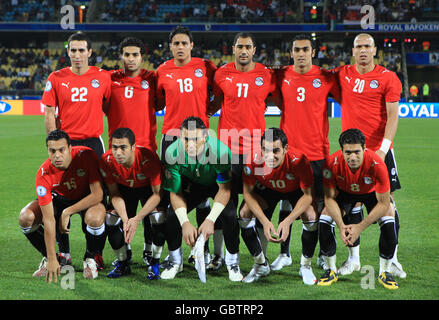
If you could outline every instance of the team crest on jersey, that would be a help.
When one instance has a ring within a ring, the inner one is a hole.
[[[370,85],[369,83],[370,88],[375,89],[379,87],[379,82],[377,80],[374,80],[370,81]]]
[[[326,179],[330,179],[332,176],[332,172],[328,169],[324,169],[323,171],[323,175]]]
[[[44,90],[47,92],[51,90],[52,88],[52,86],[51,81],[47,81],[46,85]]]
[[[145,180],[146,178],[144,174],[142,173],[138,173],[140,174],[136,174],[137,179],[140,180]]]
[[[255,84],[258,86],[262,86],[264,83],[264,79],[261,77],[257,77],[255,80]]]
[[[250,167],[246,166],[245,166],[243,170],[245,175],[249,176],[252,172]]]
[[[203,76],[204,74],[202,69],[198,68],[197,68],[194,73],[194,75],[198,78],[204,77]]]
[[[322,83],[320,79],[318,78],[317,78],[313,80],[312,84],[314,88],[318,88],[321,87]]]
[[[47,191],[45,187],[41,186],[37,186],[36,191],[38,195],[38,196],[43,197],[47,194]]]
[[[93,79],[91,82],[91,86],[94,88],[98,88],[100,87],[100,83],[97,79]]]
[[[83,177],[85,175],[85,171],[84,170],[80,168],[79,170],[78,168],[76,172],[79,177]]]
[[[290,180],[294,180],[295,178],[291,173],[287,173],[286,176],[287,179]]]
[[[147,89],[149,88],[149,84],[147,80],[142,80],[141,83],[141,87],[146,90]]]
[[[368,177],[364,177],[364,180],[365,184],[372,184],[373,182],[372,178]]]

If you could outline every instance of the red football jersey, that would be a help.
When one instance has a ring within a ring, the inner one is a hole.
[[[90,66],[88,71],[84,74],[80,76],[75,74],[67,67],[51,73],[48,77],[42,99],[42,104],[53,107],[58,107],[58,115],[61,121],[61,129],[65,131],[72,140],[77,140],[95,137],[99,137],[103,132],[103,100],[110,99],[111,85],[110,73],[96,67]]]
[[[100,163],[101,174],[107,184],[112,184],[117,183],[131,188],[135,188],[147,186],[156,186],[161,184],[161,178],[162,168],[161,163],[156,153],[146,148],[140,147],[135,148],[135,159],[133,165],[128,169],[117,163],[112,153],[112,150],[107,151],[102,157]]]
[[[234,62],[225,65],[218,69],[215,75],[213,89],[214,96],[224,96],[218,127],[218,134],[221,141],[229,146],[233,154],[238,154],[249,153],[251,149],[253,140],[253,147],[260,148],[260,138],[263,134],[266,127],[264,115],[266,108],[265,100],[270,94],[274,95],[278,95],[276,88],[276,80],[273,70],[269,69],[262,64],[256,63],[255,68],[247,72],[242,72],[237,70]],[[246,134],[242,131],[241,135],[244,139],[237,139],[230,136],[239,134],[241,130],[245,130]],[[222,134],[222,129],[227,130],[227,133]],[[229,131],[235,129],[236,133]],[[260,134],[254,132],[255,128]]]
[[[139,75],[132,78],[125,75],[124,71],[122,69],[111,72],[111,78],[112,82],[111,91],[110,106],[107,113],[110,144],[111,146],[111,136],[116,129],[123,127],[129,128],[134,132],[136,145],[146,147],[153,151],[157,150],[156,137],[157,127],[155,113],[155,100],[156,77],[155,72],[142,69]]]
[[[162,134],[179,135],[179,129],[183,121],[190,116],[195,116],[201,118],[207,127],[209,126],[209,120],[206,114],[209,101],[209,86],[212,86],[213,77],[216,67],[211,61],[199,58],[192,57],[191,61],[185,65],[181,67],[176,66],[173,59],[167,61],[158,67],[157,72],[157,98],[166,98],[166,108],[162,130]]]
[[[304,74],[300,74],[294,71],[294,66],[290,66],[277,72],[278,85],[281,91],[283,99],[283,103],[280,127],[287,136],[289,146],[305,154],[310,161],[322,160],[329,155],[329,146],[328,135],[329,131],[328,116],[328,96],[331,95],[335,100],[340,100],[340,90],[335,76],[329,71],[314,65],[311,70]]]
[[[270,168],[266,166],[261,154],[254,153],[250,163],[244,166],[242,177],[244,183],[253,186],[258,182],[268,188],[283,193],[293,192],[299,188],[303,189],[312,187],[314,178],[311,166],[305,155],[298,152],[292,151],[290,148],[289,151],[286,155],[283,164],[276,168]]]
[[[52,202],[52,191],[53,191],[71,200],[79,200],[90,194],[90,184],[101,180],[101,176],[99,172],[98,158],[95,152],[91,148],[80,146],[73,146],[71,151],[72,159],[70,166],[64,171],[58,169],[52,165],[49,158],[40,167],[36,175],[36,190],[40,206],[46,205]]]
[[[344,159],[342,152],[339,150],[326,159],[323,169],[323,181],[324,185],[330,188],[338,188],[350,194],[366,194],[375,191],[378,193],[384,193],[390,190],[390,185],[387,168],[384,162],[376,153],[366,148],[364,152],[363,162],[360,168],[354,173],[351,170]]]
[[[384,135],[387,119],[386,102],[396,102],[400,100],[400,95],[402,86],[400,80],[394,72],[388,70],[382,66],[376,65],[372,71],[362,75],[357,72],[356,65],[348,65],[334,69],[334,71],[337,76],[342,91],[341,112],[342,131],[352,128],[357,128],[361,130],[366,138],[366,147],[371,150],[375,151],[380,148]]]

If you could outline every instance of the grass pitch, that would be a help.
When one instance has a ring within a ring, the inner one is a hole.
[[[362,234],[360,254],[363,271],[344,277],[330,287],[307,286],[303,284],[299,275],[301,221],[296,221],[293,226],[291,244],[293,264],[253,284],[233,283],[229,281],[226,268],[207,276],[207,283],[201,283],[193,266],[187,263],[189,248],[183,243],[184,261],[184,271],[171,281],[148,281],[141,257],[143,246],[143,229],[139,227],[132,246],[134,263],[131,275],[117,279],[109,279],[104,276],[110,271],[114,256],[108,241],[104,251],[106,268],[95,281],[85,280],[82,275],[82,258],[85,248],[85,239],[80,226],[80,219],[78,215],[73,216],[70,238],[73,266],[76,272],[72,289],[63,289],[60,284],[48,284],[42,279],[33,279],[32,274],[38,267],[41,257],[24,236],[18,226],[18,216],[21,208],[36,197],[34,187],[36,170],[47,157],[43,116],[0,116],[0,157],[1,161],[0,188],[0,299],[53,300],[99,300],[103,299],[132,300],[256,300],[378,300],[408,299],[437,300],[439,296],[439,199],[438,186],[439,168],[437,161],[439,154],[439,122],[434,119],[400,119],[398,131],[395,141],[395,151],[402,188],[394,194],[401,222],[398,256],[407,274],[407,278],[399,280],[400,289],[393,291],[383,288],[377,281],[379,264],[378,255],[379,227],[373,224]],[[331,153],[338,149],[337,140],[341,131],[339,119],[330,119],[330,135]],[[246,247],[241,240],[241,267],[243,274],[249,273],[253,263]],[[339,267],[348,255],[347,249],[338,241],[337,254]],[[279,253],[279,245],[269,243],[268,257],[272,262]],[[279,117],[267,117],[267,127],[279,125]],[[322,276],[323,271],[314,266],[316,277]],[[278,211],[272,220],[277,227]],[[211,121],[211,126],[216,127],[216,119]],[[195,214],[191,213],[190,218],[193,223]],[[318,246],[313,261],[314,265],[318,251]],[[162,258],[167,254],[166,246]],[[157,126],[161,127],[161,117]]]

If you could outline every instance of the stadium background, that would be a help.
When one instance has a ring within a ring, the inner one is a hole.
[[[233,37],[238,31],[249,31],[256,36],[257,44],[256,61],[269,65],[291,65],[288,51],[289,40],[299,33],[310,33],[317,41],[317,52],[313,63],[329,69],[352,62],[351,51],[354,35],[365,31],[373,34],[378,50],[375,62],[397,73],[403,85],[400,103],[400,118],[419,118],[415,119],[401,119],[396,139],[397,157],[403,188],[396,196],[400,212],[411,216],[418,209],[421,213],[416,221],[402,222],[402,236],[399,256],[410,277],[423,277],[409,263],[412,253],[428,246],[418,238],[428,229],[430,254],[437,259],[439,248],[430,241],[438,241],[438,206],[437,187],[433,180],[439,173],[433,160],[438,156],[439,110],[439,44],[436,40],[439,34],[439,0],[319,1],[252,0],[192,1],[140,1],[136,0],[104,1],[5,0],[0,3],[0,140],[1,166],[6,173],[1,178],[1,206],[5,211],[0,223],[6,230],[0,234],[0,253],[6,255],[7,259],[0,259],[5,278],[0,289],[11,287],[12,282],[17,281],[25,286],[39,259],[17,227],[18,211],[34,197],[33,187],[35,171],[45,159],[43,113],[40,101],[47,76],[53,71],[70,65],[65,48],[68,35],[79,30],[86,31],[92,41],[93,54],[90,63],[108,70],[121,67],[116,47],[124,37],[133,35],[145,41],[147,52],[143,68],[156,69],[159,64],[171,58],[167,41],[168,34],[177,23],[189,26],[193,32],[195,45],[192,55],[209,59],[219,66],[233,60],[231,49]],[[103,294],[95,297],[80,291],[92,288],[78,277],[76,295],[54,289],[41,296],[35,293],[47,287],[33,280],[31,293],[18,289],[1,296],[6,299],[37,299],[42,298],[93,299],[106,298],[105,285],[98,285]],[[204,289],[197,287],[185,297],[173,294],[162,296],[169,299],[296,299],[286,287],[281,295],[270,289],[258,296],[251,290],[238,294],[215,293],[211,296],[201,295]],[[439,287],[434,284],[430,291],[423,292],[421,282],[400,296],[389,296],[385,299],[438,299]],[[340,132],[340,109],[337,103],[329,100],[331,152],[336,150],[337,136]],[[377,233],[369,231],[371,239],[362,250],[366,264],[377,264],[376,251]],[[362,5],[372,5],[375,11],[375,26],[364,31],[360,26]],[[109,298],[144,299],[140,293],[144,280],[128,295],[129,288],[135,286],[123,279],[124,290]],[[63,29],[60,22],[64,15],[60,12],[63,5],[72,5],[75,13],[74,29]],[[294,283],[300,288],[297,299],[333,299],[313,291],[310,295],[296,276]],[[377,299],[380,295],[374,293],[366,294],[358,285],[361,278],[357,276],[355,284],[342,282],[344,286],[356,288],[364,299]],[[280,111],[274,106],[267,111],[267,124],[278,126]],[[243,272],[248,272],[251,265],[247,249],[242,247]],[[299,258],[300,245],[292,241],[294,266]],[[18,253],[24,261],[19,270],[11,269]],[[82,248],[82,237],[78,229],[72,241]],[[21,251],[11,251],[11,239],[20,244]],[[105,257],[108,264],[113,259],[108,243]],[[214,277],[215,285],[226,286],[221,277]],[[178,286],[189,285],[184,275]],[[297,237],[300,233],[297,222],[293,231]],[[277,254],[277,247],[272,246],[272,260]],[[193,269],[189,280],[197,280]],[[349,295],[339,295],[337,299],[349,299]],[[160,129],[162,113],[157,113]],[[277,280],[274,276],[269,278],[270,285]],[[279,279],[284,280],[289,274],[285,272]],[[419,163],[416,157],[416,153],[422,153]],[[414,202],[424,198],[417,208]],[[409,277],[402,286],[409,286]],[[162,298],[152,293],[153,299]],[[419,194],[410,194],[415,188]],[[438,277],[436,264],[434,276]],[[140,246],[140,237],[136,236]]]

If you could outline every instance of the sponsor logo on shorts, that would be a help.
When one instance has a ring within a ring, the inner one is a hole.
[[[332,172],[328,169],[324,169],[323,171],[323,175],[326,179],[330,179],[332,176]]]

